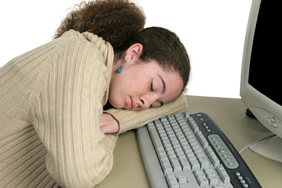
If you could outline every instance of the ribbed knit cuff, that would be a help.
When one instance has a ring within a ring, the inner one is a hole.
[[[166,115],[176,113],[182,113],[188,110],[188,107],[186,99],[184,95],[181,95],[178,99],[159,108],[152,108],[142,111],[134,111],[119,109],[110,109],[106,111],[104,111],[108,113],[115,117],[119,122],[120,128],[119,132],[117,134],[123,133],[131,129],[138,128],[148,123],[149,122]]]

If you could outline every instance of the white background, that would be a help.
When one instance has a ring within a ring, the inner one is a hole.
[[[184,44],[190,57],[192,69],[190,81],[188,85],[186,94],[193,95],[221,97],[236,98],[240,98],[239,93],[241,64],[245,34],[251,2],[251,0],[177,0],[170,1],[159,0],[136,0],[142,6],[147,17],[146,27],[153,26],[159,26],[167,28],[175,32],[180,38]],[[51,41],[55,31],[66,14],[68,8],[72,8],[76,4],[81,2],[81,0],[15,0],[1,2],[0,21],[0,68],[12,58],[50,41]]]

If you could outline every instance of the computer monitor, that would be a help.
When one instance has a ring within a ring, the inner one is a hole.
[[[282,58],[281,54],[281,13],[280,6],[276,3],[272,1],[253,0],[251,7],[245,38],[245,42],[243,52],[242,66],[241,79],[240,94],[243,101],[255,117],[267,128],[277,136],[270,141],[263,143],[260,149],[264,156],[268,157],[266,153],[271,152],[270,154],[272,159],[282,162],[282,84],[281,67],[280,63]]]

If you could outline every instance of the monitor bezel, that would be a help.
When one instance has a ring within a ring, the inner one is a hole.
[[[260,122],[272,132],[282,138],[282,106],[278,104],[260,92],[251,85],[249,83],[249,73],[251,56],[254,36],[261,2],[261,0],[253,0],[251,7],[245,38],[243,57],[242,62],[241,77],[240,94],[241,98],[246,105]],[[271,124],[270,119],[275,118],[277,127],[275,127],[275,124]]]

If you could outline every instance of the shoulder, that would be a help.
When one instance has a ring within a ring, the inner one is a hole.
[[[87,57],[95,58],[92,56],[94,56],[99,59],[103,60],[104,64],[108,67],[110,66],[111,67],[113,62],[114,56],[114,52],[113,48],[110,43],[104,40],[100,37],[92,33],[87,32],[81,33],[77,31],[71,30],[66,32],[65,32],[62,37],[59,38],[59,40],[62,40],[64,44],[65,43],[67,48],[76,48],[76,52],[80,53],[80,55],[87,55]]]

